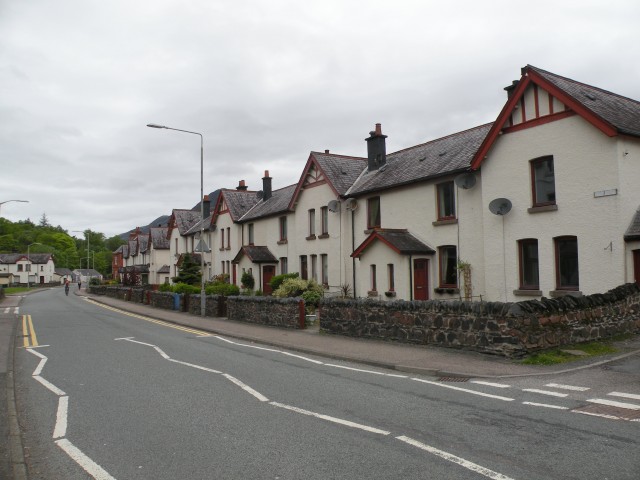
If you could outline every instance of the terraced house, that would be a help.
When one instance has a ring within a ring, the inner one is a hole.
[[[258,288],[268,293],[268,280],[277,273],[298,272],[304,278],[314,278],[332,293],[348,284],[354,296],[387,300],[472,299],[515,301],[533,298],[600,293],[626,282],[640,282],[640,115],[640,102],[529,65],[522,69],[520,79],[507,86],[505,102],[495,121],[390,153],[380,123],[372,130],[362,146],[363,158],[311,151],[297,183],[273,190],[271,177],[266,171],[260,192],[225,190],[205,222],[211,251],[207,257],[206,277],[228,272],[232,282],[239,285],[241,272],[252,271]],[[193,251],[194,242],[187,233],[200,219],[185,220],[175,212],[168,233],[173,251]],[[234,195],[240,195],[242,208],[234,204]]]

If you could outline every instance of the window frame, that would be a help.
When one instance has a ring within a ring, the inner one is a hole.
[[[518,239],[518,254],[519,276],[519,290],[540,290],[539,263],[539,246],[538,239],[532,238]],[[534,271],[528,272],[528,269],[534,267],[531,263],[532,259],[526,262],[525,254],[527,247],[530,247],[535,244],[535,251],[536,255],[535,262],[535,275],[538,283],[527,283],[527,277],[531,276],[526,274]],[[527,267],[527,263],[530,265]]]
[[[381,228],[381,205],[380,196],[375,196],[367,199],[367,229],[370,230],[377,228]],[[377,204],[377,212],[374,213],[374,208]]]
[[[327,206],[323,206],[322,208],[321,206],[321,235],[328,235],[328,208]]]
[[[299,256],[300,268],[300,278],[304,280],[308,280],[308,262],[307,255],[301,255]]]
[[[316,254],[312,254],[310,255],[311,259],[311,279],[312,279],[317,282],[317,256]]]
[[[371,291],[376,292],[377,292],[377,269],[376,264],[371,264],[370,267],[370,281]]]
[[[288,257],[280,257],[279,262],[280,260],[280,273],[283,274],[287,274],[288,272]]]
[[[555,173],[555,164],[553,155],[545,155],[547,156],[538,157],[534,159],[530,160],[531,193],[532,197],[532,207],[541,207],[553,205],[556,205],[556,196]],[[553,176],[553,200],[541,201],[538,198],[540,192],[538,192],[537,185],[539,183],[538,176],[535,168],[548,161],[551,161],[551,168]]]
[[[394,292],[395,290],[395,279],[394,264],[389,264],[387,265],[388,287],[388,291],[390,292]]]
[[[321,261],[321,278],[322,284],[328,286],[329,281],[328,276],[328,255],[326,254],[322,254],[320,255]]]
[[[287,218],[286,216],[283,216],[279,217],[279,227],[280,241],[282,242],[287,241]]]
[[[448,181],[446,182],[442,182],[436,185],[436,197],[437,219],[439,221],[457,219],[455,185],[453,181]],[[451,208],[451,212],[445,212],[446,205],[443,201],[445,187],[451,189],[447,196],[450,196]]]
[[[556,290],[573,291],[579,291],[579,251],[578,240],[576,236],[560,236],[554,238],[555,267],[556,285]],[[575,274],[577,278],[577,283],[573,284],[567,283],[563,285],[563,273],[566,275],[566,272],[563,272],[562,264],[569,259],[562,259],[561,251],[562,243],[567,243],[570,241],[575,244],[575,255],[576,269]]]
[[[248,245],[254,245],[255,240],[254,235],[254,224],[250,222],[247,226]]]
[[[444,245],[437,248],[438,249],[439,288],[458,288],[458,283],[459,279],[457,267],[457,247],[454,245]],[[453,274],[455,277],[455,283],[447,282],[449,272],[448,271],[449,267],[453,269]],[[451,262],[450,257],[453,251],[453,264],[449,263]]]

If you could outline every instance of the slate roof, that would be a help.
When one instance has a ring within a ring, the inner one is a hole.
[[[73,275],[73,273],[70,269],[66,268],[55,268],[54,270],[55,274],[59,275],[60,276]]]
[[[256,192],[251,191],[224,190],[223,194],[233,222],[237,221],[247,212],[261,200],[257,197]]]
[[[624,241],[640,240],[640,206],[635,213],[624,235]]]
[[[328,178],[328,179],[337,191],[339,195],[344,195],[351,186],[358,178],[362,172],[367,166],[367,158],[337,155],[328,153],[311,152],[311,154],[316,160],[322,170]]]
[[[172,213],[172,218],[170,221],[170,225],[172,224],[178,228],[180,235],[186,235],[187,231],[195,224],[199,221],[201,217],[199,211],[178,209],[174,209]]]
[[[14,264],[22,259],[27,260],[27,253],[13,253],[11,254],[0,254],[0,263],[5,264]],[[29,253],[28,260],[33,264],[46,264],[52,257],[52,253]]]
[[[261,200],[257,203],[244,215],[240,218],[239,222],[244,222],[260,218],[267,217],[290,211],[288,207],[292,197],[298,184],[294,184],[289,186],[273,191],[271,196],[267,201]]]
[[[170,249],[169,239],[167,237],[168,229],[169,228],[165,227],[150,228],[150,237],[152,245],[154,249]]]
[[[356,196],[368,193],[422,181],[444,175],[468,170],[475,154],[485,138],[493,124],[489,123],[396,152],[387,155],[386,165],[369,173],[366,168],[350,189],[346,192],[347,196]]]
[[[82,276],[87,276],[100,277],[103,275],[102,274],[94,269],[76,269],[72,272],[75,274],[79,274]]]
[[[136,256],[138,253],[138,244],[137,239],[133,239],[128,241],[128,251],[130,256]]]
[[[614,127],[621,133],[640,137],[640,102],[626,97],[549,72],[527,64],[526,69],[530,69],[535,72],[566,93],[578,102]]]
[[[142,235],[138,235],[138,249],[139,253],[145,253],[148,251],[150,244],[149,240],[149,236],[146,234]]]
[[[278,259],[274,256],[266,246],[243,246],[240,250],[236,256],[233,260],[233,263],[238,263],[243,255],[245,255],[254,263],[278,263]]]
[[[166,273],[166,274],[170,273],[170,268],[168,265],[163,265],[159,270],[158,268],[157,273]]]
[[[201,231],[201,225],[205,224],[204,225],[204,231],[208,231],[211,229],[211,225],[212,219],[214,215],[212,214],[203,220],[199,220],[183,235],[187,236],[194,235]]]
[[[405,229],[379,229],[373,231],[367,238],[350,256],[356,258],[363,254],[368,246],[377,240],[381,241],[390,247],[398,253],[405,255],[414,254],[434,254],[435,250],[418,239]]]

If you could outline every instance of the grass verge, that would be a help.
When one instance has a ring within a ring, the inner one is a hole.
[[[608,340],[570,345],[567,345],[561,348],[556,348],[536,353],[519,362],[526,365],[552,365],[571,362],[589,357],[615,353],[620,350],[611,344],[615,341],[621,341],[630,338],[631,335],[619,335]],[[584,352],[584,354],[577,355],[567,352],[572,350]]]

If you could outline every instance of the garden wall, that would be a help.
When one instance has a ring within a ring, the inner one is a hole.
[[[535,300],[513,303],[487,302],[457,302],[429,301],[425,302],[325,299],[320,302],[319,313],[321,331],[348,336],[387,340],[416,344],[425,344],[467,349],[507,356],[519,356],[541,349],[588,341],[605,339],[620,334],[640,332],[640,288],[635,284],[625,284],[606,293],[580,297],[566,296],[554,299]]]
[[[304,302],[299,298],[282,298],[251,296],[227,296],[228,319],[264,325],[292,328],[304,328],[305,313],[304,306]]]

